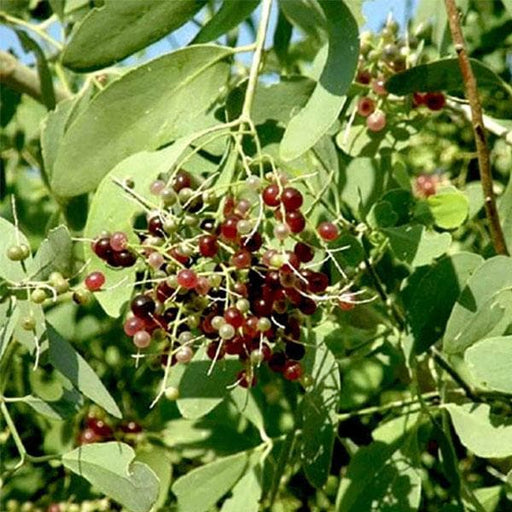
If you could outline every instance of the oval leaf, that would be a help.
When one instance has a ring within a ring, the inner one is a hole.
[[[241,2],[238,0],[224,0],[219,10],[215,14],[201,29],[194,39],[191,44],[196,44],[209,42],[215,40],[240,24],[250,15],[260,2],[260,0],[245,0]]]
[[[443,348],[445,352],[452,354],[461,353],[478,340],[491,335],[501,335],[507,327],[510,321],[506,311],[512,312],[511,296],[512,278],[512,258],[504,256],[496,256],[484,262],[468,280],[451,312],[444,337]]]
[[[295,159],[311,148],[328,130],[337,118],[345,101],[344,95],[351,83],[356,70],[359,51],[358,28],[357,23],[349,10],[342,1],[337,2],[323,1],[321,5],[325,15],[328,35],[328,56],[320,78],[307,104],[289,123],[280,146],[280,154],[284,161],[289,161]]]
[[[112,397],[90,366],[56,330],[47,322],[47,331],[49,343],[49,362],[77,388],[82,393],[117,418],[121,418],[122,414]]]
[[[224,59],[232,53],[232,49],[216,46],[205,45],[182,49],[149,62],[132,70],[100,92],[70,126],[63,137],[55,163],[51,179],[52,190],[59,196],[74,196],[94,189],[106,173],[127,156],[145,150],[152,150],[180,137],[219,122],[209,112],[227,78],[229,66]]]
[[[512,420],[496,415],[490,413],[490,406],[486,404],[480,404],[468,403],[463,405],[447,404],[445,406],[449,413],[455,430],[463,445],[479,457],[492,458],[500,458],[512,455]]]
[[[427,64],[416,66],[408,70],[390,77],[386,84],[386,88],[390,93],[398,95],[404,95],[413,93],[418,91],[425,92],[446,91],[455,92],[457,91],[464,92],[464,83],[457,58],[450,58],[441,60]],[[509,95],[512,95],[512,88],[507,84],[492,70],[480,62],[474,59],[470,59],[472,68],[479,86],[484,86],[499,87],[507,91]]]
[[[414,351],[419,354],[424,352],[442,336],[452,308],[467,280],[479,265],[483,263],[483,258],[479,255],[463,252],[448,257],[444,257],[426,270],[420,268],[409,278],[407,287],[403,290],[402,295],[414,340]],[[439,297],[444,299],[440,302]]]
[[[381,230],[389,239],[391,247],[396,257],[401,260],[406,262],[415,267],[430,264],[432,260],[444,254],[448,249],[451,243],[451,236],[447,233],[438,233],[427,231],[424,226],[417,225],[392,228],[386,228]]]
[[[179,510],[183,512],[201,512],[209,510],[225,494],[237,483],[247,466],[249,461],[249,456],[247,452],[242,452],[231,456],[218,459],[214,462],[203,466],[193,470],[176,480],[172,487],[172,492],[177,496],[178,502]]]
[[[106,495],[126,507],[131,512],[148,512],[157,500],[159,489],[159,480],[153,471],[145,463],[134,461],[135,453],[131,447],[126,444],[117,442],[107,442],[84,445],[66,454],[62,458],[63,465],[70,470],[84,478]]]
[[[89,71],[109,66],[156,41],[181,26],[197,12],[204,4],[204,0],[182,0],[141,2],[140,0],[105,0],[104,4],[100,7],[92,9],[79,24],[63,54],[63,64],[76,71]]]
[[[512,336],[504,336],[502,337],[487,338],[476,343],[465,352],[464,358],[472,375],[478,383],[484,386],[500,392],[512,394]]]
[[[466,196],[455,189],[451,189],[447,191],[441,191],[437,194],[429,197],[427,201],[434,220],[435,225],[443,229],[455,229],[462,225],[469,213],[469,202]]]

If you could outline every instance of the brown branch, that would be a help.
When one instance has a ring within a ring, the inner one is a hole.
[[[451,33],[458,59],[467,97],[471,111],[472,124],[474,133],[482,186],[485,202],[486,215],[489,222],[492,242],[496,253],[509,255],[500,222],[494,194],[489,152],[487,144],[481,104],[478,93],[476,80],[471,67],[460,22],[458,9],[454,0],[445,0],[446,9]]]
[[[22,64],[12,55],[4,51],[0,51],[0,84],[4,85],[18,92],[27,94],[39,102],[44,103],[42,93],[40,80],[37,72]],[[71,97],[71,95],[62,89],[55,87],[55,95],[57,102]]]

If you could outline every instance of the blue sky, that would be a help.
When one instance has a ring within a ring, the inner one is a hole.
[[[366,0],[363,5],[363,12],[366,18],[366,24],[362,30],[379,31],[390,11],[403,28],[408,14],[411,15],[419,0]],[[171,35],[155,43],[146,49],[144,60],[163,54],[188,43],[198,30],[193,24],[187,24]],[[35,60],[31,54],[24,54],[16,36],[12,30],[4,26],[0,26],[0,49],[5,50],[12,49],[27,65]],[[242,30],[240,37],[240,44],[248,44],[252,42],[248,30]],[[51,35],[60,40],[60,27],[56,22],[51,28]],[[271,34],[276,20],[276,7],[275,4],[269,33]],[[128,64],[134,61],[130,58]]]

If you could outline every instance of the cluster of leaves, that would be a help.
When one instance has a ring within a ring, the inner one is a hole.
[[[2,51],[0,58],[14,65],[1,89],[0,246],[0,381],[2,510],[123,510],[137,512],[177,509],[192,512],[214,510],[447,511],[506,511],[512,495],[512,258],[495,253],[487,228],[468,107],[441,0],[423,0],[405,36],[390,19],[379,34],[360,34],[362,3],[355,0],[170,1],[4,0],[0,17],[37,62],[37,74]],[[209,212],[220,223],[225,199],[249,176],[285,175],[301,184],[308,227],[335,220],[341,234],[315,262],[340,289],[360,288],[374,300],[343,308],[320,307],[301,329],[306,351],[302,364],[308,379],[291,383],[262,367],[257,386],[248,390],[231,386],[240,365],[230,357],[212,367],[205,349],[198,348],[191,362],[164,372],[162,366],[142,360],[123,331],[124,315],[145,268],[103,268],[106,280],[87,301],[83,280],[99,263],[89,245],[102,231],[133,234],[154,181],[182,169],[208,185],[218,211]],[[474,72],[483,98],[500,219],[508,248],[512,248],[512,163],[510,62],[512,2],[459,1]],[[194,34],[190,43],[148,61],[143,56],[153,43],[184,26]],[[414,93],[442,93],[444,108],[427,109],[416,101]],[[386,117],[368,123],[359,106],[367,96]],[[238,43],[240,31],[251,33],[256,43],[246,48]],[[63,41],[52,39],[56,24],[63,30]],[[277,19],[271,35],[267,24],[270,13]],[[249,64],[239,56],[250,50]]]

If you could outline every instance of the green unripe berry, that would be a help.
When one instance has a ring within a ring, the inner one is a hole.
[[[92,294],[89,290],[83,289],[79,289],[75,290],[72,297],[74,302],[79,305],[87,305],[92,299]]]
[[[231,325],[226,323],[220,327],[219,330],[219,336],[223,339],[225,340],[233,338],[235,335],[235,328]]]
[[[264,317],[258,319],[257,326],[258,331],[263,332],[264,332],[268,331],[271,327],[271,322],[268,318]]]
[[[62,294],[68,291],[69,289],[69,283],[66,279],[62,279],[60,280],[55,282],[53,285],[55,289],[58,294]]]
[[[194,191],[190,188],[186,187],[186,188],[181,189],[178,194],[178,196],[179,200],[182,205],[184,204],[191,199],[194,193]]]
[[[199,220],[198,216],[194,215],[186,215],[184,218],[184,223],[186,226],[193,227],[197,226],[199,222]]]
[[[164,188],[161,193],[160,195],[163,201],[165,206],[172,206],[177,202],[178,198],[178,197],[176,193],[172,188]]]
[[[30,315],[31,316],[27,316],[22,319],[21,324],[22,328],[27,331],[32,331],[34,330],[36,326],[36,322],[34,317]]]
[[[30,250],[26,244],[22,244],[20,245],[14,245],[8,248],[7,253],[7,257],[12,261],[22,261],[26,259],[30,254]]]
[[[235,305],[236,309],[237,309],[243,313],[246,313],[250,308],[250,303],[247,299],[243,298],[238,300],[237,301]]]
[[[36,288],[38,289],[33,290],[31,294],[31,300],[36,304],[41,304],[46,300],[47,296],[46,292],[45,290],[41,288]]]
[[[174,401],[178,399],[180,395],[179,390],[175,387],[171,386],[165,389],[165,395],[168,400]]]
[[[178,230],[179,224],[174,218],[168,218],[164,221],[163,226],[163,228],[166,233],[169,234],[175,233]]]

